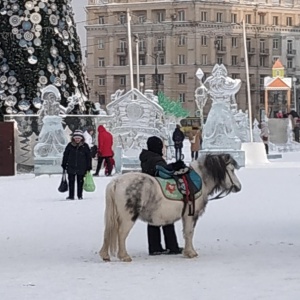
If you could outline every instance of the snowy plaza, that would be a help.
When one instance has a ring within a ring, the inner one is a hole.
[[[242,191],[237,194],[232,194],[221,200],[209,202],[205,214],[199,219],[195,232],[194,241],[199,257],[190,260],[180,255],[164,255],[153,257],[148,256],[147,247],[146,225],[139,220],[127,240],[128,250],[133,259],[133,263],[122,263],[115,257],[111,263],[103,263],[99,256],[98,252],[102,243],[105,187],[111,179],[102,175],[95,179],[97,188],[95,193],[85,193],[83,201],[65,201],[65,194],[60,194],[57,190],[61,177],[57,175],[48,176],[20,175],[10,178],[1,178],[0,191],[2,195],[1,199],[0,238],[1,243],[0,256],[1,271],[0,276],[1,299],[9,300],[22,299],[39,300],[126,299],[159,299],[163,300],[176,299],[241,299],[245,300],[262,299],[278,300],[282,299],[297,300],[300,295],[300,278],[299,274],[300,262],[299,218],[300,208],[298,193],[300,173],[300,162],[299,153],[285,153],[282,158],[263,165],[256,165],[238,170],[237,174],[242,184]],[[176,222],[176,229],[179,242],[183,245],[181,222]],[[189,161],[188,145],[185,144],[186,157]]]

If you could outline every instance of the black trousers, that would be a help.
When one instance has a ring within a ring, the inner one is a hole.
[[[191,151],[191,155],[192,161],[193,159],[197,160],[198,158],[198,151]]]
[[[161,237],[160,226],[156,226],[150,225],[148,224],[147,230],[148,238],[148,247],[149,253],[158,252],[162,252],[163,248],[161,244]],[[170,224],[168,225],[162,226],[162,230],[163,230],[166,249],[168,249],[171,251],[178,251],[178,245],[174,224]]]
[[[175,157],[176,161],[181,160],[182,154],[182,148],[176,148],[175,146]]]
[[[82,198],[83,188],[84,179],[84,175],[70,174],[68,174],[69,192],[69,196],[70,198],[74,198],[75,192],[75,179],[77,175],[77,197],[80,198],[78,197]]]
[[[267,156],[269,153],[269,147],[267,143],[264,143],[265,148]]]
[[[108,171],[108,175],[110,175],[112,171],[112,167],[111,162],[109,158],[110,157],[98,157],[98,161],[95,174],[98,175],[99,175],[99,174],[102,164],[102,163],[104,159],[108,167],[109,173]]]

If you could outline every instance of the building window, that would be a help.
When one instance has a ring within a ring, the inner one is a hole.
[[[104,49],[104,43],[105,45],[104,40],[104,38],[103,40],[102,38],[98,40],[98,49]]]
[[[182,103],[184,103],[186,99],[185,98],[185,93],[179,93],[179,101]]]
[[[178,56],[178,64],[180,65],[184,65],[185,63],[185,55],[181,54],[179,55]]]
[[[120,66],[126,66],[126,56],[120,56],[119,58],[119,62]]]
[[[207,46],[207,36],[201,36],[201,45],[203,46]]]
[[[125,24],[126,22],[126,15],[124,14],[120,14],[119,16],[119,20],[120,24]]]
[[[232,47],[235,48],[237,47],[237,37],[232,37]]]
[[[127,47],[126,48],[127,45],[125,40],[119,40],[119,44],[120,52],[125,52]]]
[[[207,65],[207,60],[208,62],[207,58],[207,54],[202,54],[202,63],[203,65]]]
[[[158,40],[157,38],[157,51],[164,51],[164,39],[163,38],[159,38]]]
[[[142,51],[146,51],[146,43],[145,39],[140,39],[139,42],[139,50]]]
[[[274,56],[273,55],[272,60],[273,65],[277,60],[278,58],[279,60],[279,56]]]
[[[287,40],[287,54],[292,54],[293,52],[293,40]]]
[[[265,56],[260,56],[259,61],[260,68],[261,67],[265,67],[266,61]]]
[[[293,68],[293,58],[287,58],[287,68],[289,69]]]
[[[245,23],[247,24],[251,24],[251,14],[246,14],[245,17]]]
[[[159,11],[159,13],[158,11],[156,15],[157,19],[157,22],[164,22],[165,20],[165,12],[163,11]]]
[[[235,79],[240,78],[239,74],[235,73],[232,73],[232,79]]]
[[[99,24],[105,24],[105,20],[104,16],[99,16],[99,20],[98,18]]]
[[[106,103],[105,99],[105,95],[100,95],[98,96],[99,102],[100,105],[105,105]]]
[[[279,48],[279,39],[278,38],[274,38],[273,41],[273,48],[274,50],[278,50]]]
[[[146,65],[146,59],[145,55],[140,55],[139,58],[139,64],[142,65]]]
[[[231,15],[231,22],[232,24],[236,24],[237,22],[237,14],[233,13]]]
[[[177,12],[178,14],[178,21],[185,21],[185,11],[183,10],[181,10]]]
[[[265,14],[263,13],[264,14],[260,14],[259,17],[259,24],[264,25],[265,23]]]
[[[277,16],[273,16],[273,25],[277,26],[278,25],[279,17]]]
[[[164,65],[165,63],[165,57],[161,55],[158,57],[158,64],[160,65]]]
[[[286,26],[292,26],[292,17],[287,17],[286,20]]]
[[[207,22],[207,12],[205,11],[201,11],[201,12],[200,16],[201,22]]]
[[[236,66],[238,63],[238,58],[235,54],[233,57],[232,55],[232,66]]]
[[[105,77],[99,77],[98,81],[98,85],[101,86],[105,86],[106,81],[105,83]]]
[[[260,39],[260,52],[263,52],[264,54],[265,50],[265,40],[264,39]]]
[[[139,82],[145,84],[145,75],[140,75],[140,77]]]
[[[159,74],[157,75],[158,83],[158,84],[163,85],[164,83],[164,74]]]
[[[217,63],[219,64],[223,64],[223,57],[222,56],[218,56],[217,59]]]
[[[221,23],[222,21],[222,13],[219,13],[219,11],[216,15],[216,22]]]
[[[184,46],[186,43],[186,36],[184,35],[180,35],[178,38],[178,46]]]
[[[268,76],[269,75],[260,75],[259,82],[261,88],[265,87],[264,86],[264,78]]]
[[[138,20],[139,24],[143,24],[144,23],[146,18],[145,17],[144,15],[140,15],[139,17],[138,15]]]
[[[178,83],[181,84],[185,84],[186,82],[186,74],[184,73],[179,73],[178,76]]]
[[[126,86],[126,76],[120,76],[120,86]]]
[[[101,58],[98,58],[98,67],[105,67],[105,60],[102,56]]]

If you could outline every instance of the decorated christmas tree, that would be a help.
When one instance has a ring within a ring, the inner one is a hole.
[[[37,113],[42,106],[41,91],[46,85],[53,84],[59,89],[61,96],[61,105],[67,107],[71,96],[75,96],[78,102],[71,114],[86,113],[85,103],[88,99],[87,80],[83,66],[79,38],[77,34],[72,12],[71,0],[6,0],[0,2],[0,109],[3,114],[28,114]]]

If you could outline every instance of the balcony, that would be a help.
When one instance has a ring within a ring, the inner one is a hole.
[[[164,53],[165,51],[165,47],[154,47],[154,53]]]
[[[122,56],[128,55],[127,54],[127,48],[117,48],[117,55]]]
[[[287,52],[287,57],[292,57],[296,56],[297,51],[294,49],[288,49]]]
[[[289,68],[288,66],[287,70],[287,74],[295,73],[296,72],[296,68],[294,67]]]
[[[269,49],[259,49],[259,55],[261,55],[268,56],[269,54]]]
[[[221,46],[223,47],[218,47],[217,49],[217,53],[220,54],[226,54],[226,47],[225,47]]]
[[[255,48],[249,48],[251,47],[247,48],[248,55],[255,55]]]

